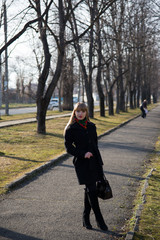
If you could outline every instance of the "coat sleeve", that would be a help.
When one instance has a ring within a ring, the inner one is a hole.
[[[66,150],[67,152],[75,157],[85,158],[84,157],[86,152],[84,150],[80,149],[79,148],[75,146],[73,136],[72,131],[71,129],[67,129],[65,135],[65,144]]]
[[[94,138],[92,143],[94,147],[95,151],[96,154],[101,165],[103,165],[103,161],[98,147],[98,138],[95,124],[94,127]]]

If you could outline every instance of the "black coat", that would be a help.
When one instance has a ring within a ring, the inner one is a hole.
[[[76,122],[70,125],[69,125],[66,131],[65,136],[65,144],[67,152],[74,156],[73,161],[73,162],[79,183],[80,184],[87,184],[95,182],[102,179],[103,173],[102,165],[103,165],[102,159],[98,148],[97,141],[97,137],[96,126],[92,122],[88,122],[87,127],[87,129],[84,128]],[[89,159],[84,157],[86,152],[91,152],[94,156]]]

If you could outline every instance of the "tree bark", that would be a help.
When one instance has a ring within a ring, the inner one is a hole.
[[[46,28],[45,26],[47,24],[47,18],[46,21],[45,25],[44,24],[40,19],[38,22],[38,26],[40,34],[40,38],[43,46],[44,56],[44,63],[42,72],[39,77],[38,81],[37,96],[36,98],[37,102],[37,132],[43,134],[45,134],[46,133],[45,120],[46,113],[48,104],[47,106],[44,96],[44,94],[45,84],[47,80],[49,72],[51,55],[50,55],[47,38],[46,32]],[[36,9],[39,20],[41,15],[41,9],[40,0],[39,0],[37,1],[36,2]]]
[[[110,89],[109,93],[108,91],[108,96],[109,110],[109,115],[114,115],[114,110],[113,97],[112,89]]]
[[[101,37],[101,32],[100,23],[100,19],[98,18],[96,22],[96,29],[97,41],[97,45],[98,61],[98,66],[96,80],[99,97],[100,103],[100,116],[105,116],[105,112],[104,95],[103,90],[101,84],[101,75],[102,63],[101,65],[102,58],[102,54]],[[96,3],[94,7],[95,7],[96,17],[98,14],[98,1],[96,0]]]
[[[62,75],[63,87],[63,109],[66,110],[73,110],[73,88],[74,84],[73,69],[73,58],[69,59],[64,58],[63,71]]]
[[[63,2],[62,0],[59,0],[59,9],[58,7],[59,13],[59,22],[60,28],[59,32],[58,55],[57,63],[55,72],[51,82],[45,92],[46,81],[48,77],[50,65],[50,60],[51,56],[49,52],[49,50],[46,33],[47,26],[46,28],[47,22],[47,18],[46,20],[46,24],[44,27],[42,21],[39,21],[39,25],[41,41],[42,41],[45,58],[44,63],[43,69],[38,81],[37,98],[37,132],[43,134],[47,133],[46,132],[45,119],[48,105],[54,90],[60,77],[61,71],[61,67],[63,63],[63,61],[65,46],[64,34],[66,21],[65,20]],[[40,1],[37,1],[36,3],[38,14],[40,14]]]

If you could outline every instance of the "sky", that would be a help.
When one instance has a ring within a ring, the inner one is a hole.
[[[14,70],[16,67],[18,72],[20,68],[22,68],[22,64],[20,63],[24,62],[19,60],[22,59],[27,59],[28,63],[24,66],[23,67],[27,70],[24,72],[28,72],[30,68],[29,66],[34,57],[33,52],[31,45],[33,44],[30,39],[29,35],[27,30],[18,40],[9,46],[8,50],[8,54],[9,58],[8,57],[9,73],[9,82],[8,84],[9,88],[15,88],[16,86],[16,74]],[[9,6],[7,9],[7,17],[8,25],[7,23],[8,33],[8,40],[9,40],[17,33],[22,29],[27,20],[23,20],[21,16],[23,15],[23,14],[16,17],[17,13],[21,11],[27,7],[28,5],[28,1],[14,0],[14,2],[11,0],[7,0],[6,2],[7,6]],[[0,4],[1,14],[1,24],[2,22],[0,29],[0,47],[2,47],[4,43],[4,19],[2,14],[3,12],[3,0]],[[21,19],[21,26],[19,26],[19,23]],[[4,58],[4,53],[2,56],[2,61]]]

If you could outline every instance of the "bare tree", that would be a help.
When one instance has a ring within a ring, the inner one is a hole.
[[[94,116],[94,108],[92,92],[92,66],[93,48],[93,26],[91,27],[90,34],[89,54],[89,72],[87,75],[87,71],[82,54],[80,43],[78,36],[78,27],[75,15],[76,14],[72,13],[72,20],[70,20],[73,37],[73,38],[77,40],[74,41],[74,47],[82,70],[83,76],[85,82],[85,86],[88,103],[89,111],[90,118]],[[93,12],[91,12],[91,22],[93,21],[94,17]]]
[[[98,64],[96,80],[97,86],[100,102],[100,114],[101,116],[105,116],[105,112],[104,97],[103,89],[101,84],[102,80],[102,48],[101,35],[101,31],[100,18],[97,18],[97,21],[95,22],[96,28],[96,35],[97,51],[98,58],[97,62]],[[98,5],[98,0],[96,0],[94,5],[96,16],[97,16],[99,12]]]
[[[106,2],[102,4],[101,8],[102,9],[97,12],[96,11],[97,6],[96,8],[97,1],[95,0],[93,2],[89,1],[86,1],[86,5],[88,6],[89,10],[90,21],[89,26],[87,29],[89,30],[89,34],[87,39],[89,39],[88,44],[88,67],[85,63],[86,56],[83,56],[81,46],[79,39],[79,35],[81,38],[87,32],[85,31],[81,34],[79,34],[78,29],[78,22],[74,13],[72,15],[72,20],[70,21],[74,42],[74,46],[81,68],[82,71],[85,84],[85,88],[87,97],[88,104],[90,117],[94,118],[94,102],[92,94],[93,90],[93,74],[92,76],[94,66],[93,63],[93,58],[95,50],[95,48],[94,44],[96,40],[95,38],[94,31],[94,26],[95,24],[103,13],[116,1],[114,0],[106,3]],[[101,62],[100,64],[101,58],[100,60],[101,48],[99,44],[99,59],[98,57],[99,65],[97,76],[98,90],[101,97],[101,111],[102,115],[104,115],[104,100],[102,100],[103,97],[104,99],[104,96],[102,96],[102,89],[100,84],[101,72]],[[81,39],[81,41],[86,41],[86,39]],[[99,38],[100,40],[100,36],[99,34]],[[86,53],[86,48],[85,51]]]

